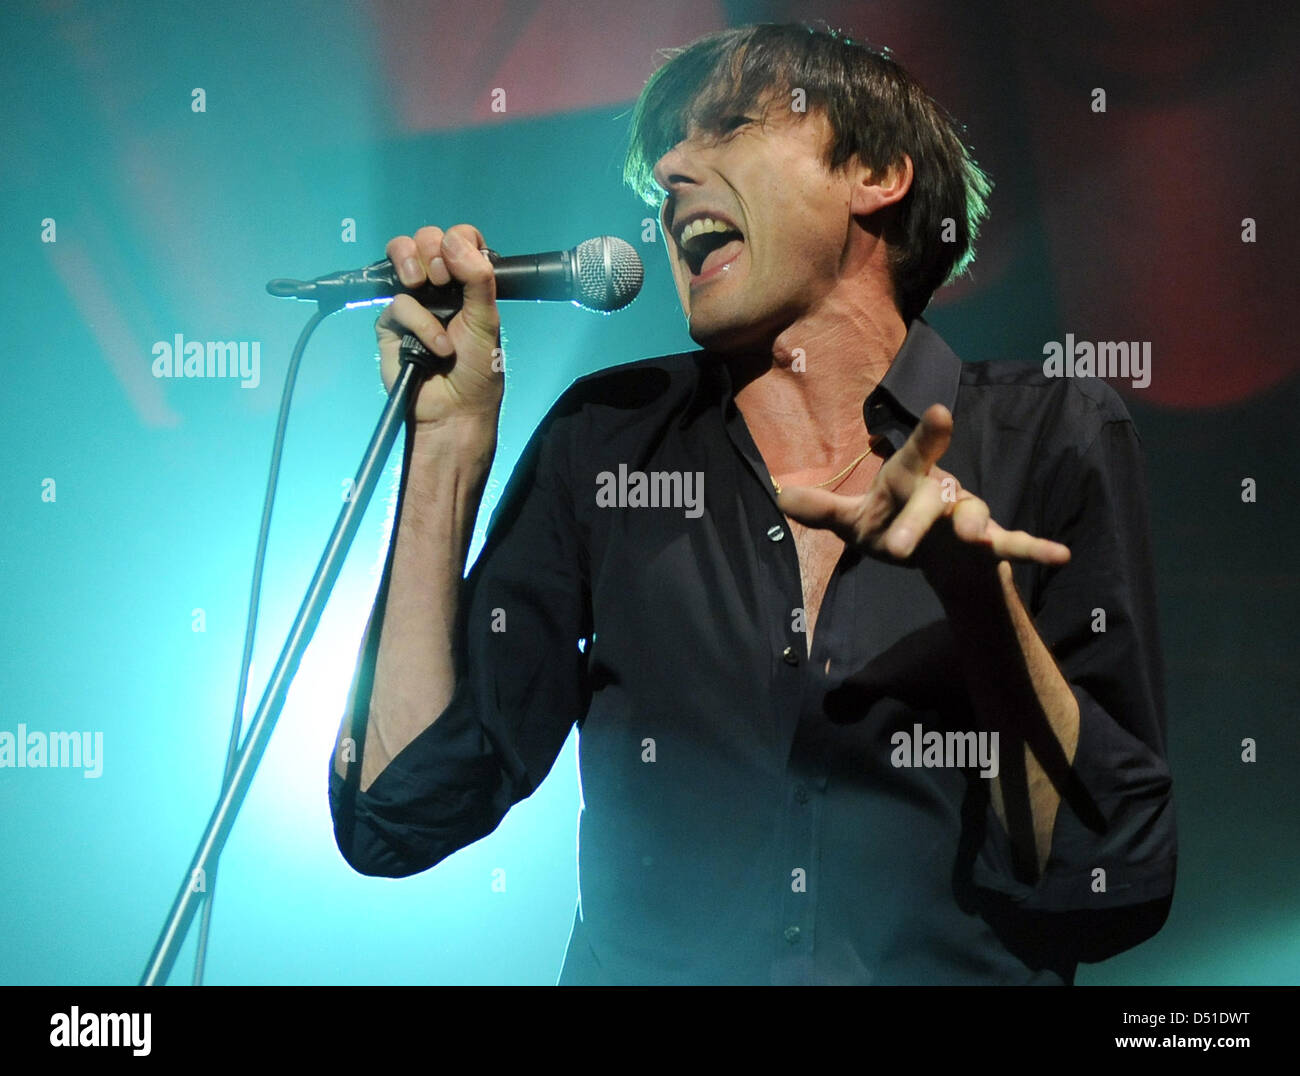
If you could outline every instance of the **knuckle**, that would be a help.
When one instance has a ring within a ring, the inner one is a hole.
[[[868,533],[873,499],[869,494],[858,500],[854,506],[847,513],[846,526],[859,538],[863,538]]]
[[[405,235],[391,237],[385,247],[385,254],[393,261],[409,256],[416,252],[416,243],[412,237]]]
[[[422,316],[427,314],[414,297],[406,293],[402,293],[395,297],[385,313],[385,317],[392,317],[394,323],[400,326],[409,326],[414,322],[418,322]]]
[[[486,258],[474,258],[464,272],[466,282],[481,283],[495,282],[494,268]]]
[[[429,227],[420,229],[415,238],[417,250],[422,260],[426,263],[430,262],[439,255],[443,234],[440,229]]]

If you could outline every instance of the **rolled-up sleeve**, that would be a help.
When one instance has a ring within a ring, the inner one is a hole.
[[[484,546],[465,581],[457,620],[456,687],[446,709],[390,762],[365,792],[359,790],[360,758],[350,766],[348,780],[338,776],[330,759],[329,798],[336,842],[347,863],[363,874],[396,877],[419,873],[494,830],[511,806],[530,795],[548,773],[575,722],[585,713],[590,698],[580,640],[590,635],[590,605],[586,555],[577,526],[567,468],[574,415],[565,395],[551,410],[528,441],[494,514]],[[354,738],[362,744],[384,612],[391,581],[392,547],[364,637],[348,701]],[[404,471],[396,518],[400,519],[407,484]]]
[[[1039,634],[1053,654],[1078,703],[1080,715],[1077,750],[1055,820],[1048,863],[1035,885],[1016,880],[1005,830],[990,818],[985,845],[976,867],[976,883],[1007,898],[1022,916],[1051,918],[1055,930],[1071,932],[1078,960],[1099,960],[1142,941],[1159,929],[1168,913],[1175,878],[1176,836],[1171,777],[1166,760],[1164,692],[1144,467],[1136,431],[1116,396],[1096,435],[1083,451],[1066,451],[1043,476],[1041,533],[1069,545],[1073,556],[1066,565],[1041,571],[1025,597]]]

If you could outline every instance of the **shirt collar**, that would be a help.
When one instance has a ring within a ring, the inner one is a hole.
[[[882,435],[891,447],[890,454],[902,447],[925,410],[934,403],[942,403],[950,412],[954,412],[962,365],[962,361],[947,345],[935,330],[919,317],[912,321],[903,344],[882,380],[868,396],[863,407],[864,420],[873,439]]]
[[[882,380],[866,399],[863,409],[864,421],[873,438],[883,437],[891,447],[889,453],[900,449],[926,409],[936,401],[954,412],[962,362],[928,323],[918,316],[912,322],[903,343]],[[700,409],[712,402],[727,414],[734,405],[732,383],[729,369],[722,359],[697,351],[698,376],[690,400],[679,421],[683,427]]]

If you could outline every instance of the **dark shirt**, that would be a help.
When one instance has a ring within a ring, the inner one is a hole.
[[[1071,983],[1077,961],[1100,959],[1146,938],[1163,923],[1173,886],[1176,846],[1143,468],[1137,436],[1122,401],[1103,381],[1049,378],[1032,362],[963,363],[920,318],[863,411],[870,431],[899,447],[927,405],[941,401],[954,413],[954,439],[940,464],[989,504],[995,521],[1068,544],[1074,556],[1065,566],[1014,565],[1020,595],[1080,704],[1080,733],[1072,777],[1056,818],[1049,860],[1041,878],[1026,877],[975,766],[902,766],[897,733],[979,731],[952,635],[935,594],[918,571],[845,551],[828,583],[809,656],[802,627],[800,564],[762,459],[734,402],[728,366],[704,352],[629,363],[576,380],[537,427],[505,491],[462,601],[457,689],[447,709],[392,761],[364,794],[330,770],[330,800],[339,850],[357,871],[399,877],[422,871],[495,829],[506,811],[543,781],[576,720],[580,769],[579,904],[560,984]],[[689,482],[651,508],[607,496],[621,468],[633,472],[703,475],[701,510],[691,510]],[[363,728],[389,577],[385,571],[353,686],[354,730]]]

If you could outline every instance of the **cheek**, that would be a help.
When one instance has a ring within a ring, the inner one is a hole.
[[[838,260],[838,246],[834,234],[827,226],[827,222],[813,214],[800,213],[787,215],[764,230],[759,242],[746,248],[756,264],[773,267],[789,278],[820,275],[828,265],[836,264]]]
[[[793,168],[784,178],[774,177],[764,188],[764,204],[771,209],[763,214],[759,231],[764,241],[761,245],[768,248],[774,244],[806,257],[833,245],[838,250],[849,215],[848,203],[841,189],[826,184],[823,178],[803,175]]]
[[[839,192],[818,191],[804,203],[804,211],[786,234],[792,249],[797,250],[801,261],[808,271],[819,273],[826,271],[838,272],[848,234],[849,211],[847,202],[834,196]]]

